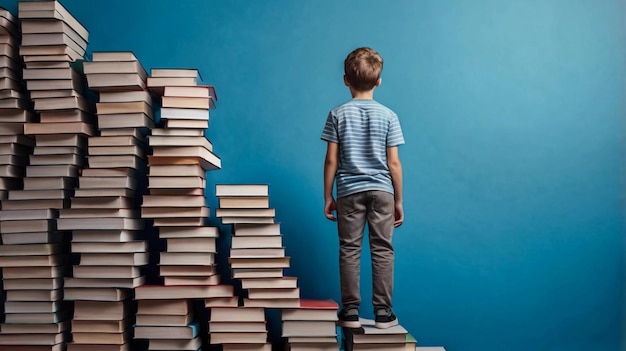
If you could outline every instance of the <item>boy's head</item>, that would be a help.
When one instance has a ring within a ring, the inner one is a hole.
[[[383,66],[383,59],[376,51],[370,48],[363,47],[354,50],[348,55],[344,62],[345,81],[353,89],[357,91],[366,91],[371,90],[380,84],[380,77]]]

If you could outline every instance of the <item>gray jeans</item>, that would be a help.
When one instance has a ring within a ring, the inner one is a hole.
[[[393,276],[394,264],[394,250],[392,244],[392,237],[394,218],[394,194],[382,191],[366,191],[338,198],[337,203],[337,217],[340,246],[339,258],[340,262],[340,275],[342,302],[343,306],[353,305],[360,306],[360,262],[364,232],[366,221],[368,226],[372,266],[373,293],[372,302],[375,309],[392,307]]]

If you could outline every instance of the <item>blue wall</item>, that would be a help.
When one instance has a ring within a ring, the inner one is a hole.
[[[407,142],[401,149],[405,178],[406,223],[395,233],[396,257],[395,309],[401,321],[423,345],[446,345],[449,351],[554,350],[617,350],[623,348],[624,312],[624,202],[626,83],[626,4],[618,0],[506,0],[290,1],[286,0],[246,1],[64,0],[64,4],[91,30],[90,50],[133,50],[146,67],[197,67],[218,92],[218,109],[212,114],[208,136],[223,161],[223,170],[210,174],[209,183],[270,183],[271,201],[282,224],[288,253],[293,257],[291,274],[299,276],[303,297],[339,299],[336,228],[322,216],[322,167],[325,145],[318,139],[328,110],[350,98],[342,82],[342,62],[349,51],[358,46],[374,46],[385,58],[383,82],[375,97],[399,113]],[[368,303],[371,292],[368,263],[364,260],[363,300]],[[1,4],[15,11],[15,1],[1,0]],[[364,303],[363,314],[371,315],[371,307]]]

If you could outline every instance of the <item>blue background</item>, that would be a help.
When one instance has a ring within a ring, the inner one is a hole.
[[[216,85],[219,100],[207,133],[223,163],[223,170],[208,174],[210,205],[215,208],[213,183],[267,183],[293,266],[288,273],[298,276],[303,298],[339,298],[336,233],[334,224],[323,217],[322,170],[325,146],[319,137],[329,109],[351,98],[342,81],[342,61],[353,48],[371,45],[384,57],[383,83],[374,96],[399,114],[407,143],[400,150],[404,168],[406,223],[395,233],[396,259],[395,309],[402,323],[423,345],[445,345],[449,351],[554,350],[626,350],[624,292],[624,201],[626,82],[626,3],[618,0],[500,0],[294,1],[282,0],[246,1],[64,0],[65,6],[90,30],[89,51],[134,51],[145,67],[199,67],[206,83]],[[371,318],[371,271],[366,250],[363,264],[363,315]],[[0,4],[15,12],[16,1],[1,0]]]

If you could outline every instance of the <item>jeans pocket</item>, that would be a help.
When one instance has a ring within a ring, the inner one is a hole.
[[[375,191],[372,195],[373,199],[372,200],[372,210],[377,213],[388,215],[394,213],[395,205],[395,198],[393,194],[387,192],[381,191]]]
[[[356,205],[355,194],[351,195],[339,198],[337,201],[337,211],[339,215],[346,216],[356,212],[358,209]]]

